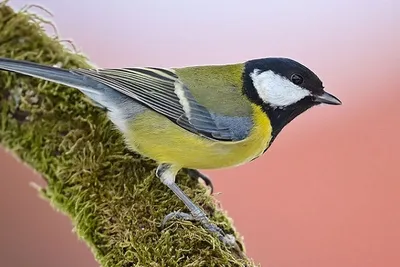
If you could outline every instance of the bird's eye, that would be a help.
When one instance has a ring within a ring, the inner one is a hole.
[[[293,74],[291,77],[291,80],[294,84],[299,85],[303,83],[303,77],[301,75],[297,74]]]

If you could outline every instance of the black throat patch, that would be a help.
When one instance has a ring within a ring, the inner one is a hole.
[[[273,108],[265,104],[262,106],[264,110],[268,116],[271,122],[272,132],[272,136],[268,146],[266,149],[267,150],[272,143],[285,126],[288,124],[298,116],[310,108],[316,105],[310,98],[304,98],[298,102],[284,108]]]

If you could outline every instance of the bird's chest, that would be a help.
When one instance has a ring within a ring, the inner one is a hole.
[[[233,144],[234,148],[232,149],[231,154],[235,154],[239,157],[241,157],[241,162],[235,165],[240,165],[248,162],[260,156],[265,152],[269,145],[271,140],[272,134],[272,129],[270,121],[266,114],[264,112],[256,110],[254,118],[254,126],[248,137],[244,140],[235,144]]]
[[[183,167],[197,169],[211,169],[231,167],[241,165],[261,155],[270,141],[272,129],[268,117],[263,113],[257,111],[254,115],[254,126],[246,139],[234,142],[224,142],[207,139],[189,132],[179,127],[167,119],[154,113],[143,114],[143,116],[139,116],[130,124],[131,130],[128,138],[128,142],[134,150],[142,154],[159,162],[171,163]]]
[[[226,167],[230,167],[242,165],[255,159],[263,154],[268,145],[270,140],[270,136],[269,131],[264,129],[263,133],[261,131],[253,133],[245,140],[236,143],[232,143],[228,145],[219,143],[218,148],[213,150],[218,158],[219,165]]]

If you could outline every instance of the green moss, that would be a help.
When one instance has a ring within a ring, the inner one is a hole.
[[[127,150],[122,138],[106,117],[104,112],[87,101],[79,91],[52,83],[11,73],[0,71],[0,144],[41,174],[47,182],[47,187],[40,189],[43,196],[58,210],[69,216],[74,224],[77,235],[87,243],[102,266],[254,266],[250,260],[241,258],[223,245],[215,236],[211,235],[196,223],[175,221],[162,231],[159,227],[162,219],[169,212],[185,208],[180,200],[154,177],[154,162],[143,159]],[[65,68],[89,67],[86,58],[66,49],[57,38],[50,38],[43,32],[43,22],[40,18],[23,10],[15,12],[4,2],[0,2],[0,57],[28,60],[45,64],[60,64]],[[232,224],[203,186],[183,175],[179,175],[178,181],[184,191],[208,212],[212,214],[211,219],[228,232],[234,232]]]

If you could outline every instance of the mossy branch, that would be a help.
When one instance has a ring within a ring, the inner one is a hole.
[[[154,177],[155,164],[128,151],[120,134],[109,121],[103,111],[93,105],[77,90],[21,75],[0,71],[0,144],[36,171],[40,173],[47,183],[47,187],[39,189],[43,196],[58,210],[69,216],[75,227],[76,232],[90,247],[99,263],[104,266],[254,266],[251,260],[238,256],[198,224],[189,222],[175,221],[164,230],[160,230],[160,223],[165,215],[172,211],[185,209],[181,201]],[[57,37],[52,38],[45,34],[43,27],[46,22],[36,15],[29,13],[28,9],[15,11],[3,1],[0,5],[0,57],[4,57],[27,60],[52,65],[57,64],[66,68],[91,67],[85,57],[67,49]],[[182,174],[178,178],[178,182],[184,191],[209,213],[212,220],[229,233],[234,233],[232,223],[203,186]]]

